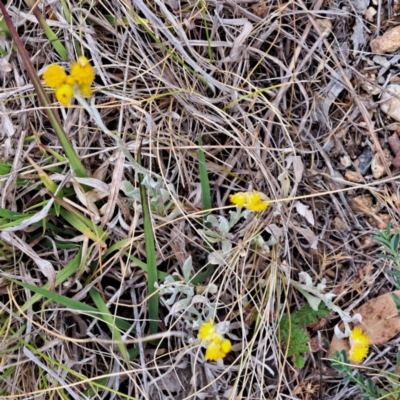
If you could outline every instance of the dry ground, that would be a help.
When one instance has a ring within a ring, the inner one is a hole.
[[[340,318],[333,312],[313,326],[305,326],[313,351],[304,355],[304,368],[297,368],[282,338],[279,321],[308,302],[296,288],[304,271],[317,283],[326,278],[326,292],[336,293],[335,304],[350,312],[368,300],[394,289],[394,277],[386,272],[393,264],[377,257],[378,245],[370,238],[389,221],[395,231],[399,223],[397,169],[390,162],[396,155],[386,142],[398,126],[379,109],[380,90],[373,90],[397,80],[399,56],[395,53],[377,57],[370,51],[370,40],[396,25],[396,2],[349,0],[338,1],[198,0],[89,0],[21,1],[8,1],[7,8],[39,77],[52,62],[68,67],[81,53],[88,57],[97,72],[90,103],[96,106],[111,136],[74,99],[70,108],[62,108],[47,88],[53,107],[89,178],[79,179],[42,106],[20,53],[2,23],[0,68],[1,155],[0,170],[1,266],[0,291],[0,399],[357,399],[363,391],[330,367],[328,347]],[[230,321],[229,337],[234,347],[221,364],[204,360],[204,350],[196,340],[196,320]],[[382,372],[396,372],[397,336],[371,349],[360,371],[373,379],[374,386],[396,391]],[[229,226],[235,208],[228,201],[232,193],[255,190],[266,194],[272,203],[263,213],[249,213]],[[386,154],[386,170],[374,178],[370,165],[372,156]],[[156,273],[159,286],[173,273],[176,279],[148,299]],[[58,41],[47,37],[37,14],[41,14]],[[64,192],[50,207],[51,183]],[[145,187],[151,218],[146,220],[146,203],[135,188]],[[21,221],[38,213],[38,219],[24,226]],[[68,57],[64,61],[56,48],[60,42]],[[366,19],[365,5],[378,12]],[[143,172],[148,184],[141,186],[139,172]]]

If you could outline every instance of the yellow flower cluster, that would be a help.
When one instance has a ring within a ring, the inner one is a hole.
[[[253,193],[243,192],[239,192],[230,196],[230,201],[238,207],[245,207],[251,211],[257,212],[264,211],[269,205],[269,204],[265,195],[256,191],[251,192]]]
[[[365,358],[368,353],[369,347],[370,342],[369,337],[364,334],[361,328],[354,328],[350,336],[350,342],[351,348],[349,352],[349,360],[353,362],[359,363]]]
[[[198,338],[201,339],[206,347],[205,360],[216,361],[225,358],[227,354],[231,351],[232,345],[229,339],[224,339],[222,335],[218,333],[214,325],[212,320],[210,318],[210,322],[204,322],[199,331]]]
[[[95,73],[93,68],[86,57],[82,56],[78,58],[77,62],[72,64],[71,69],[71,74],[68,76],[63,67],[58,64],[49,65],[43,75],[43,79],[47,86],[56,89],[55,95],[58,101],[67,107],[74,94],[74,90],[78,90],[79,94],[85,97],[91,97],[91,85],[94,81]]]

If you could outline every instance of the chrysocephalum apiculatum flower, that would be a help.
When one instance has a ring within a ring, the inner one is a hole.
[[[90,97],[92,93],[91,90],[91,85],[94,81],[95,73],[93,68],[87,58],[81,55],[76,63],[73,63],[71,67],[71,74],[67,76],[67,74],[62,66],[58,64],[51,64],[46,70],[43,75],[44,82],[50,87],[56,89],[55,95],[58,101],[68,107],[73,96],[76,92],[85,97]]]
[[[67,75],[63,67],[62,67],[58,64],[50,64],[44,73],[43,76],[44,81],[46,84],[48,86],[56,89],[65,83],[65,78],[66,80]]]
[[[201,327],[198,334],[199,339],[204,340],[208,340],[212,338],[216,333],[213,321],[211,318],[209,322],[204,322]]]
[[[76,81],[80,85],[89,85],[89,86],[93,83],[95,75],[93,68],[90,64],[87,58],[83,56],[80,56],[77,62],[72,64],[71,69],[71,75]]]
[[[73,97],[74,93],[73,87],[67,84],[62,84],[61,86],[56,89],[55,95],[58,101],[64,105],[64,106],[68,106],[70,103],[71,98]]]
[[[246,204],[248,200],[249,194],[245,192],[239,192],[230,196],[230,201],[238,207],[244,207]]]
[[[246,192],[239,192],[234,194],[230,196],[230,201],[238,207],[246,207],[249,211],[257,212],[264,211],[269,205],[267,198],[264,194],[256,191],[250,193]]]
[[[206,348],[206,352],[205,357],[206,360],[215,361],[225,358],[227,354],[231,351],[232,346],[230,340],[224,338],[222,334],[218,332],[211,318],[209,322],[204,322],[200,329],[198,334],[198,338],[202,340],[203,344]]]
[[[80,85],[79,86],[79,93],[84,97],[91,97],[92,93],[91,90],[91,86],[88,84],[82,84]]]
[[[361,328],[357,327],[353,329],[353,330],[350,336],[350,343],[351,347],[349,353],[349,360],[357,363],[361,362],[366,356],[368,354],[370,341],[369,337],[364,334]]]

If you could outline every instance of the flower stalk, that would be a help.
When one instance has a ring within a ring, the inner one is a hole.
[[[87,175],[84,167],[76,153],[63,129],[59,118],[52,108],[51,108],[49,99],[43,87],[40,79],[25,48],[11,19],[4,4],[0,1],[0,9],[1,13],[13,39],[21,58],[28,75],[33,84],[40,103],[43,107],[55,132],[57,135],[60,142],[63,147],[71,166],[77,177],[87,177]]]

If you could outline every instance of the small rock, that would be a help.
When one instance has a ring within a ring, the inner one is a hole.
[[[379,153],[376,153],[373,158],[371,163],[371,167],[372,173],[375,179],[378,179],[385,175],[386,175],[386,171],[381,160]],[[388,149],[383,149],[383,152],[385,156],[386,161],[389,167],[391,165],[393,157]]]
[[[386,91],[382,93],[380,107],[383,112],[397,121],[400,121],[400,100],[393,96],[392,93],[393,93],[400,98],[400,84],[391,84],[386,87]]]
[[[344,157],[340,157],[340,164],[345,168],[347,168],[351,166],[352,164],[351,158],[347,155],[342,156]]]
[[[373,61],[377,64],[385,68],[390,68],[391,64],[389,60],[384,56],[378,55],[377,55],[373,57]]]
[[[366,145],[363,151],[358,157],[354,164],[358,168],[362,175],[365,175],[367,172],[371,163],[373,156],[373,154],[370,147]]]
[[[328,153],[335,147],[335,141],[331,139],[328,139],[323,146],[324,151]]]
[[[357,171],[355,171],[347,170],[345,173],[345,179],[352,182],[359,183],[363,182],[363,179],[361,174]]]
[[[394,52],[400,48],[400,25],[387,31],[381,36],[370,41],[371,51],[377,54],[381,54],[389,52]]]
[[[335,217],[333,221],[333,225],[334,229],[338,231],[343,232],[347,231],[349,229],[345,221],[339,217]]]
[[[362,84],[363,89],[369,94],[372,95],[376,95],[380,93],[381,91],[381,89],[367,82]]]
[[[332,23],[330,19],[324,19],[318,18],[317,17],[316,22],[320,28],[323,33],[328,34],[331,32],[332,28]]]
[[[7,73],[11,71],[12,71],[12,66],[5,57],[0,57],[0,72]]]
[[[381,178],[385,173],[386,172],[381,160],[379,153],[376,153],[371,163],[371,168],[374,178],[377,179]]]
[[[366,80],[362,82],[362,86],[363,88],[368,94],[372,95],[376,95],[382,92],[379,86],[375,84],[375,85],[372,83],[376,83],[376,75],[374,74],[366,74],[365,76]]]
[[[369,195],[363,195],[359,196],[353,197],[349,199],[349,204],[351,208],[353,211],[363,213],[369,215],[380,210],[376,210],[373,205],[373,200],[371,196]]]
[[[377,13],[376,9],[373,7],[369,7],[366,12],[365,14],[365,18],[370,22],[373,22],[374,18],[374,17]]]
[[[387,140],[389,145],[395,156],[392,163],[395,168],[400,168],[400,140],[396,132],[394,134],[390,136]]]

